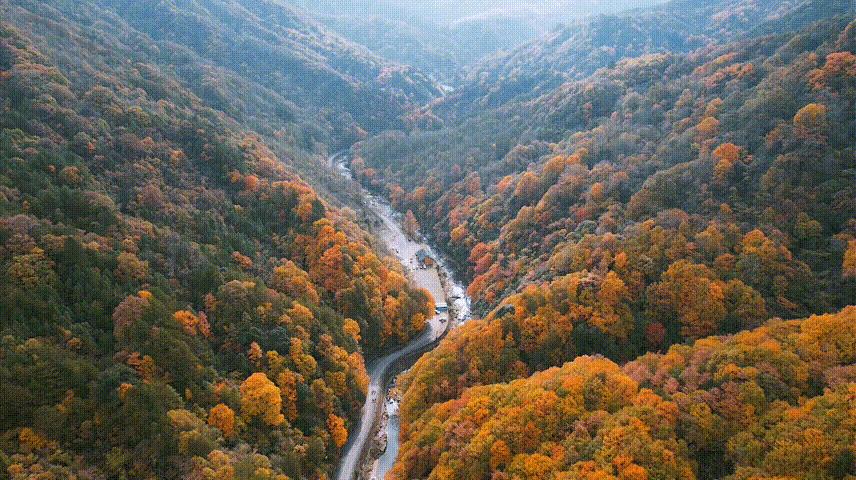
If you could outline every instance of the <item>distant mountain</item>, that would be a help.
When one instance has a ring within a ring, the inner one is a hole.
[[[638,1],[618,0],[554,0],[548,1],[514,0],[356,0],[345,2],[334,0],[290,0],[297,6],[326,14],[359,17],[379,15],[383,17],[410,20],[417,19],[428,22],[447,25],[506,17],[525,18],[529,21],[559,22],[594,14],[612,13],[633,8],[655,5],[665,0],[642,0]]]
[[[622,0],[604,0],[536,2],[470,0],[461,2],[433,1],[412,2],[399,0],[342,2],[330,0],[313,1],[303,0],[292,0],[293,4],[315,14],[321,22],[352,41],[364,45],[380,56],[415,66],[426,72],[430,72],[446,83],[457,84],[465,75],[471,64],[497,52],[511,50],[548,32],[561,23],[575,20],[590,15],[616,12],[630,8],[656,4],[657,0],[629,3]]]
[[[103,30],[117,49],[113,54],[131,56],[140,61],[163,66],[175,73],[177,79],[210,105],[239,120],[265,131],[292,130],[297,142],[311,149],[314,142],[329,144],[350,142],[359,131],[373,132],[402,125],[402,120],[413,107],[422,104],[439,93],[437,86],[415,68],[390,62],[332,32],[303,13],[278,0],[92,0],[57,2],[23,0],[6,6],[8,18],[20,27],[35,32],[44,47],[54,51],[63,36],[86,37],[85,31],[94,26]],[[57,50],[57,56],[70,64],[76,60],[70,53]],[[93,52],[81,51],[85,57]]]
[[[410,67],[393,64],[342,38],[279,0],[184,0],[165,1],[145,0],[99,0],[99,5],[110,8],[136,29],[150,36],[153,40],[186,47],[210,63],[270,90],[297,104],[312,105],[350,114],[361,127],[369,131],[376,131],[396,125],[409,105],[422,103],[438,93],[427,77]]]
[[[802,0],[718,0],[712,1],[676,0],[662,5],[621,14],[596,16],[556,28],[547,35],[508,52],[485,60],[473,67],[459,92],[462,103],[456,106],[465,108],[478,101],[479,107],[500,105],[515,97],[535,98],[568,81],[584,78],[600,68],[613,66],[621,59],[645,54],[669,52],[687,52],[741,36],[767,33],[767,28],[796,30],[819,18],[854,10],[853,3],[846,0],[827,0],[806,2]]]

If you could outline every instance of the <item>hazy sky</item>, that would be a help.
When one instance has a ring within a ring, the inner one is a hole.
[[[392,17],[407,16],[417,16],[442,22],[449,22],[473,17],[502,15],[507,14],[541,16],[560,18],[571,18],[596,13],[613,12],[664,1],[662,0],[481,0],[352,0],[348,1],[336,0],[298,0],[307,8],[320,8],[327,13],[346,15],[384,15]]]

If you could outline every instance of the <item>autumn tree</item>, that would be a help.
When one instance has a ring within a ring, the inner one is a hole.
[[[420,228],[419,224],[415,216],[412,211],[408,209],[404,216],[403,225],[404,232],[412,239],[416,238],[416,236]]]
[[[255,341],[251,343],[251,344],[247,351],[247,358],[252,362],[258,366],[263,356],[263,352],[259,344]]]
[[[320,298],[307,272],[297,266],[294,262],[290,260],[275,268],[271,280],[271,286],[275,289],[297,299],[305,300],[314,305],[319,304]]]
[[[225,404],[220,403],[210,409],[208,419],[208,425],[219,429],[226,438],[231,438],[235,433],[235,415],[233,410]]]
[[[258,416],[266,424],[272,426],[281,425],[285,420],[281,410],[282,401],[280,389],[262,372],[255,372],[240,385],[242,416],[248,421]]]
[[[293,336],[290,341],[290,347],[289,354],[292,361],[302,375],[306,378],[311,378],[316,371],[318,365],[314,357],[304,351],[304,343],[302,339]]]
[[[284,414],[287,419],[292,422],[296,420],[298,416],[298,398],[297,394],[298,384],[302,382],[302,377],[288,369],[281,372],[277,378],[277,383],[280,388],[282,397]]]
[[[115,273],[118,278],[128,281],[136,281],[141,282],[148,278],[149,272],[149,262],[141,260],[134,253],[128,252],[121,252],[117,258],[117,265]]]
[[[502,467],[507,465],[511,459],[511,450],[505,441],[501,440],[497,440],[491,447],[490,454],[490,468],[495,471]]]
[[[842,275],[846,278],[856,278],[856,240],[850,240],[844,255],[842,265]]]
[[[851,85],[856,84],[856,56],[852,52],[844,51],[830,53],[827,55],[823,67],[812,71],[809,78],[812,85],[817,90],[827,88],[844,89],[848,81]]]
[[[672,264],[662,276],[660,282],[648,288],[648,298],[650,306],[650,314],[653,319],[661,321],[665,324],[679,325],[681,335],[685,338],[699,338],[716,332],[725,317],[726,312],[724,300],[724,285],[708,267],[682,260]]]
[[[708,116],[703,119],[696,127],[697,135],[701,140],[706,140],[712,138],[717,135],[720,126],[720,122],[716,118]]]
[[[332,413],[328,415],[327,422],[327,428],[337,448],[342,448],[348,440],[348,432],[345,426],[344,419]]]
[[[731,143],[724,143],[717,147],[713,152],[713,157],[716,162],[714,169],[715,177],[718,183],[724,183],[730,173],[733,169],[735,164],[740,158],[741,148]]]
[[[814,142],[820,144],[825,143],[828,133],[827,108],[824,104],[810,103],[799,110],[793,118],[794,131],[797,137],[802,140]]]
[[[173,317],[177,323],[181,326],[184,331],[190,335],[196,335],[198,332],[198,328],[200,324],[200,318],[192,312],[187,310],[181,310],[174,313]]]
[[[359,343],[361,339],[359,323],[352,319],[348,318],[344,322],[343,327],[343,331],[347,334],[357,343]]]

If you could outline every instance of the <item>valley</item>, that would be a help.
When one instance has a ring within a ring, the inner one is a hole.
[[[429,252],[436,257],[429,245],[410,238],[404,231],[399,219],[388,204],[361,187],[356,187],[360,189],[363,203],[368,210],[368,218],[375,217],[373,232],[398,259],[404,266],[413,284],[430,292],[438,309],[427,323],[426,330],[404,347],[372,360],[367,364],[370,381],[369,394],[362,409],[359,427],[350,437],[344,451],[337,475],[338,480],[352,480],[364,466],[367,451],[374,438],[379,421],[387,402],[387,387],[394,374],[410,367],[416,360],[419,352],[424,352],[443,337],[452,328],[464,322],[469,316],[469,299],[465,293],[465,288],[454,280],[455,276],[438,257],[436,265],[425,267],[416,252]],[[349,152],[345,151],[330,156],[329,164],[339,174],[348,179],[352,179],[350,171],[346,165]],[[398,429],[387,429],[388,435],[398,435]],[[451,306],[447,306],[447,298]]]
[[[856,4],[851,0],[558,0],[554,2],[459,0],[306,1],[300,0],[3,0],[0,11],[0,480],[856,480],[856,35]]]

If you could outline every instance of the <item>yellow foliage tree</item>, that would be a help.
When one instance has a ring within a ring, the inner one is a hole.
[[[502,440],[495,441],[491,447],[490,467],[493,471],[498,470],[499,468],[508,464],[511,458],[511,451],[506,442]]]
[[[703,140],[712,138],[717,134],[719,129],[720,123],[716,118],[712,117],[706,117],[697,125],[696,129],[698,137]]]
[[[856,240],[852,240],[848,242],[848,247],[844,254],[842,266],[842,275],[846,278],[856,278]]]
[[[197,327],[201,321],[194,313],[187,310],[182,310],[174,313],[173,316],[176,321],[181,325],[184,331],[190,335],[195,335],[197,332]]]
[[[290,341],[290,349],[289,354],[292,361],[300,373],[307,379],[313,376],[317,368],[317,362],[312,355],[305,353],[302,339],[293,336]]]
[[[278,375],[277,382],[281,390],[281,394],[283,401],[283,408],[286,418],[290,421],[296,420],[298,414],[297,405],[297,384],[302,380],[300,376],[290,370],[286,369]]]
[[[263,422],[271,426],[279,426],[286,420],[281,411],[282,402],[280,389],[262,372],[256,372],[246,379],[240,387],[242,416],[248,420],[259,416]]]
[[[343,331],[347,334],[357,342],[361,341],[360,326],[354,319],[346,318],[343,324]]]
[[[271,280],[271,286],[276,290],[286,294],[294,298],[305,300],[312,304],[319,304],[319,296],[307,273],[290,260],[285,263],[275,268]]]
[[[822,143],[826,142],[827,131],[829,127],[827,120],[827,108],[824,104],[810,103],[798,111],[793,119],[794,133],[798,139]]]

